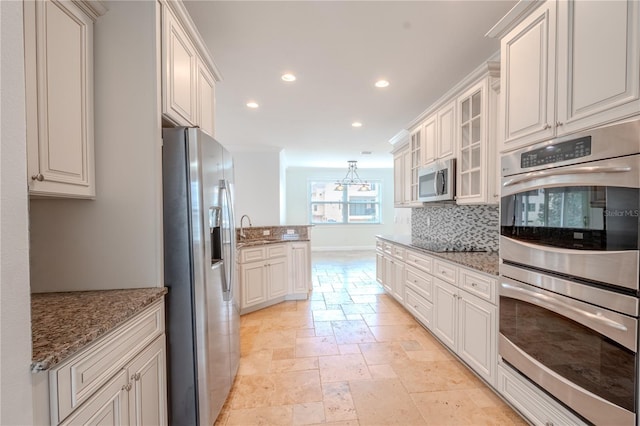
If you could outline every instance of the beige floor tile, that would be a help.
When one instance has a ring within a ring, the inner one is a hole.
[[[259,374],[265,374],[269,372],[272,360],[272,350],[268,349],[250,352],[241,357],[237,374],[240,376],[254,375]]]
[[[429,362],[408,360],[401,362],[394,362],[392,365],[398,376],[407,390],[412,393],[417,392],[422,392],[452,390],[461,390],[475,388],[484,386],[480,380],[456,360],[446,361],[437,361]]]
[[[320,374],[322,383],[337,382],[353,380],[370,379],[371,377],[370,373],[363,357],[361,354],[349,354],[347,355],[325,356],[319,358],[319,362]]]
[[[320,378],[317,370],[306,370],[304,371],[291,371],[278,374],[246,376],[242,377],[232,402],[232,409],[274,406],[322,401],[322,392],[320,384]]]
[[[382,342],[380,343],[367,343],[358,345],[368,365],[390,364],[395,363],[402,363],[409,360],[406,353],[402,348],[398,342]]]
[[[226,425],[231,426],[251,426],[289,425],[293,424],[293,405],[284,406],[264,407],[247,409],[231,410]]]
[[[269,373],[278,373],[294,371],[315,370],[319,370],[318,357],[306,357],[304,358],[297,358],[291,359],[277,360],[271,361]]]
[[[325,412],[325,417],[327,422],[351,421],[357,419],[357,415],[351,394],[348,382],[334,382],[332,383],[322,383],[323,400]]]
[[[361,353],[358,344],[338,344],[338,348],[341,355],[352,354],[356,354]]]
[[[373,379],[385,379],[396,378],[398,377],[391,365],[387,364],[379,364],[377,365],[368,365],[368,368]]]
[[[524,421],[464,366],[428,331],[416,322],[399,303],[385,293],[375,279],[375,258],[372,251],[366,260],[357,252],[313,254],[313,289],[308,300],[285,302],[241,317],[241,357],[239,373],[216,425],[289,425],[306,424],[343,426],[448,424],[471,425],[526,425]]]
[[[339,354],[338,346],[333,336],[320,336],[318,337],[304,337],[296,338],[295,353],[297,357],[305,357],[318,356],[335,355]]]
[[[325,419],[324,405],[323,402],[310,402],[312,403],[296,404],[293,408],[293,425],[306,425],[324,423]]]
[[[330,309],[332,310],[326,309],[328,310],[319,310],[313,311],[313,317],[314,321],[325,321],[342,320],[346,320],[344,313],[341,309]]]
[[[333,321],[331,322],[336,340],[337,344],[354,344],[370,342],[375,342],[376,340],[374,336],[369,329],[365,321],[359,320],[361,321]]]
[[[425,425],[426,423],[409,394],[398,379],[377,379],[375,380],[361,380],[349,382],[352,396],[360,425]]]

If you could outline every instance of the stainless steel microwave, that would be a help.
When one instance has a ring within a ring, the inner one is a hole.
[[[437,160],[424,167],[419,169],[418,174],[418,200],[421,202],[446,201],[453,201],[455,198],[455,158],[444,160]]]

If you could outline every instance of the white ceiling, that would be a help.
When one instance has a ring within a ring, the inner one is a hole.
[[[481,1],[206,1],[185,1],[186,7],[204,39],[223,78],[216,87],[216,138],[232,150],[285,150],[286,164],[290,166],[329,167],[347,167],[347,160],[358,160],[358,167],[392,167],[391,146],[388,141],[454,85],[499,49],[499,42],[483,36],[516,2],[512,0]],[[297,82],[285,83],[279,77],[287,71],[297,75]],[[385,89],[375,88],[373,84],[380,77],[392,83]],[[254,100],[261,105],[256,111],[245,107],[248,100]],[[352,121],[361,121],[364,127],[352,128]],[[372,151],[372,155],[362,155],[360,151]]]

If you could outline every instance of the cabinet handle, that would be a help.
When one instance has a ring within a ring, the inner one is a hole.
[[[140,373],[136,373],[131,376],[131,380],[137,381],[140,380]]]
[[[554,423],[551,421],[547,421],[545,424],[545,426],[554,426]]]
[[[131,383],[127,383],[127,384],[122,386],[122,390],[124,391],[125,389],[128,393],[131,390],[132,386],[132,384]]]
[[[561,126],[564,124],[562,122],[558,121],[556,122],[556,126]]]
[[[546,123],[543,128],[543,130],[546,130],[551,128],[551,125],[547,124],[549,123]]]
[[[32,180],[36,180],[40,182],[44,181],[45,178],[44,178],[43,174],[39,173],[36,175],[32,175],[31,178]]]
[[[472,287],[477,287],[477,283],[474,282],[472,283],[471,284]]]

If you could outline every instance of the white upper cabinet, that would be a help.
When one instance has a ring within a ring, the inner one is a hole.
[[[215,81],[213,76],[206,66],[199,59],[197,69],[197,122],[202,130],[209,135],[213,137],[214,135],[215,87]]]
[[[219,74],[197,30],[182,3],[162,0],[162,111],[164,120],[172,125],[185,126],[198,126],[206,133],[213,137],[215,133],[214,119],[215,111],[215,85],[219,78]]]
[[[455,140],[456,130],[455,114],[456,108],[456,102],[453,100],[438,110],[437,117],[437,133],[435,155],[436,159],[448,158],[453,156],[456,148]]]
[[[81,198],[95,198],[95,191],[93,100],[93,19],[106,10],[94,10],[79,2],[46,0],[24,2],[25,62],[26,110],[29,192],[33,195]],[[90,17],[86,11],[92,12]]]
[[[424,159],[424,163],[427,164],[433,161],[437,158],[437,149],[436,151],[437,143],[437,114],[433,114],[424,121],[423,128],[425,151]]]
[[[187,126],[196,125],[197,120],[196,113],[196,89],[197,83],[196,78],[200,76],[197,72],[197,61],[196,49],[185,31],[169,7],[165,6],[163,10],[163,37],[162,46],[164,62],[163,72],[163,113],[178,124]]]
[[[593,127],[640,113],[640,4],[635,0],[603,2],[549,0],[533,11],[501,39],[502,101],[504,108],[503,150],[509,150],[554,137]]]
[[[493,76],[485,77],[459,96],[457,101],[458,119],[457,137],[458,141],[457,184],[456,200],[458,204],[474,204],[497,203],[498,197],[496,185],[496,153],[497,99],[498,95],[491,85],[496,79],[496,71]]]

